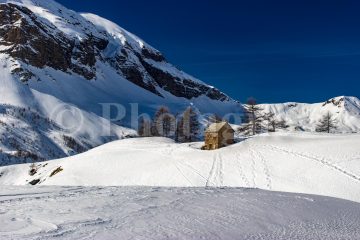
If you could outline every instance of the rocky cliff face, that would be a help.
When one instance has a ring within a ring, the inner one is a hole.
[[[97,52],[106,47],[107,42],[102,39],[96,39],[91,36],[81,42],[76,42],[68,38],[62,33],[56,30],[54,26],[47,24],[29,10],[28,8],[9,3],[0,5],[0,23],[2,27],[0,31],[1,40],[0,44],[7,47],[0,53],[5,53],[18,60],[38,68],[50,67],[59,70],[68,72],[72,71],[83,76],[87,79],[91,79],[95,77],[95,70],[93,68],[96,61],[95,56]],[[19,66],[12,71],[19,74],[25,82],[31,79],[34,75],[30,72],[24,69]]]
[[[213,100],[226,101],[231,99],[218,90],[203,83],[185,74],[166,62],[165,57],[158,51],[142,42],[136,37],[119,28],[123,35],[123,39],[119,41],[108,32],[96,26],[82,16],[54,3],[47,9],[41,2],[33,0],[30,6],[24,1],[17,1],[20,3],[13,3],[5,1],[0,6],[0,53],[7,54],[22,63],[12,70],[14,74],[18,74],[23,82],[42,79],[25,66],[28,65],[42,69],[46,67],[72,74],[77,74],[88,80],[96,81],[99,70],[96,62],[102,62],[108,64],[122,76],[131,82],[159,96],[163,96],[161,89],[175,96],[190,99],[205,96]],[[158,66],[166,66],[166,69]],[[76,30],[75,34],[71,31]]]

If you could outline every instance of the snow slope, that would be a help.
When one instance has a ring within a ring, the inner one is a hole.
[[[273,104],[262,104],[260,105],[265,113],[273,112],[278,120],[285,120],[290,127],[289,130],[315,131],[316,126],[319,122],[328,112],[332,114],[337,123],[337,129],[333,132],[344,133],[360,132],[360,101],[357,97],[342,96],[333,98],[322,103],[309,104],[303,103],[297,103],[293,102],[289,103]]]
[[[104,145],[84,153],[68,158],[50,161],[38,165],[38,173],[33,177],[28,176],[29,165],[8,166],[0,168],[0,185],[27,185],[30,181],[38,179],[41,185],[104,186],[143,186],[210,187],[239,187],[258,188],[277,191],[296,192],[331,196],[360,202],[360,134],[338,135],[299,133],[278,134],[262,135],[245,140],[229,147],[213,151],[205,151],[199,150],[202,143],[177,144],[167,138],[142,138],[121,140]],[[63,170],[50,177],[54,171],[59,168]]]
[[[360,204],[348,201],[319,196],[273,192],[252,189],[216,189],[194,188],[160,188],[138,187],[38,187],[34,188],[24,187],[1,187],[0,192],[0,239],[87,239],[102,240],[125,239],[206,239],[211,240],[219,239],[228,240],[232,239],[251,240],[322,240],[326,239],[339,240],[360,240]]]
[[[70,102],[64,102],[50,94],[30,88],[14,78],[9,67],[14,63],[7,59],[1,59],[2,55],[0,53],[0,66],[6,66],[0,72],[0,140],[1,138],[0,147],[1,151],[0,156],[0,166],[22,162],[27,162],[38,161],[44,159],[52,159],[66,156],[81,152],[79,149],[69,147],[64,141],[63,136],[68,136],[74,139],[79,148],[86,150],[112,140],[119,139],[129,136],[136,136],[136,131],[116,125],[101,117],[93,113],[82,109]],[[76,97],[76,82],[66,82],[68,90],[74,87],[72,95]],[[20,152],[26,152],[31,153],[34,157],[19,157]],[[57,91],[64,91],[65,86]],[[78,86],[79,88],[87,90],[82,86]]]

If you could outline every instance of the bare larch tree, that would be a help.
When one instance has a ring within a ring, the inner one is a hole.
[[[326,113],[319,122],[317,126],[316,127],[316,131],[319,132],[325,132],[330,133],[332,129],[333,130],[337,129],[337,122],[334,118],[332,114],[329,112]]]

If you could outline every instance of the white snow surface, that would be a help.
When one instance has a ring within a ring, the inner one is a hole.
[[[263,108],[263,112],[267,113],[270,112],[274,113],[276,118],[280,120],[285,120],[290,127],[290,130],[315,131],[316,126],[326,113],[330,113],[336,121],[337,129],[331,131],[339,133],[343,133],[360,132],[360,101],[357,97],[343,96],[339,96],[322,103],[309,104],[305,103],[297,103],[293,102],[276,104],[260,104],[260,107]]]
[[[127,187],[0,187],[0,239],[27,239],[31,240],[44,239],[92,239],[96,240],[131,239],[207,239],[276,240],[322,240],[326,239],[339,240],[360,240],[360,204],[344,200],[319,196],[274,192],[252,189],[180,188]]]
[[[34,179],[39,179],[41,185],[92,186],[156,186],[179,187],[237,187],[258,188],[277,191],[306,193],[329,196],[360,202],[360,135],[356,134],[330,135],[326,134],[296,133],[279,133],[261,135],[253,138],[245,139],[239,143],[225,148],[213,151],[203,151],[199,149],[203,143],[178,144],[166,138],[146,138],[126,139],[110,143],[91,150],[85,153],[62,159],[39,163],[37,174],[32,177],[28,176],[29,164],[4,167],[0,168],[0,185],[26,185]],[[64,170],[50,177],[53,171],[60,167]]]

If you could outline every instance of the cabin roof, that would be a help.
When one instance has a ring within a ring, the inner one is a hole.
[[[234,131],[230,125],[226,122],[221,122],[217,123],[213,123],[207,128],[205,132],[211,133],[215,133],[220,131],[222,128],[226,127]]]

